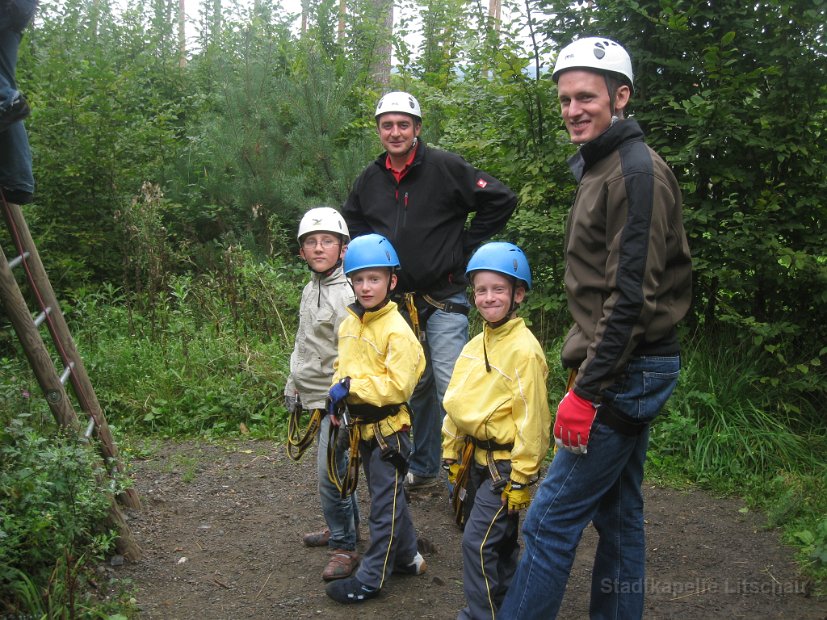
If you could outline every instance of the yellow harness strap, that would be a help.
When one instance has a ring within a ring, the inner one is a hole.
[[[413,331],[417,339],[421,339],[421,331],[418,311],[415,302],[415,293],[409,292],[404,293],[404,302],[410,318]]]
[[[475,447],[471,440],[467,438],[461,457],[460,467],[457,473],[456,481],[451,500],[454,513],[455,521],[458,525],[462,526],[464,522],[464,515],[463,504],[467,496],[466,488],[474,458],[474,453]]]
[[[303,433],[300,430],[300,419],[303,412],[298,408],[290,412],[288,419],[288,435],[286,449],[290,458],[298,462],[311,444],[319,431],[322,416],[324,412],[319,409],[313,409],[310,414],[310,418],[307,427]]]
[[[566,393],[572,389],[574,385],[577,374],[577,369],[570,369],[567,381],[566,388]]]

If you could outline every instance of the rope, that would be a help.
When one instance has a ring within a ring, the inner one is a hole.
[[[359,469],[361,462],[359,450],[359,442],[361,438],[361,431],[358,423],[348,427],[349,441],[349,457],[346,472],[344,479],[339,478],[336,455],[336,449],[340,428],[331,424],[329,428],[327,451],[327,471],[329,479],[339,492],[341,497],[345,498],[355,492],[358,484]]]
[[[320,428],[322,415],[322,410],[314,408],[311,412],[307,427],[302,434],[300,431],[300,420],[303,410],[299,407],[295,407],[290,413],[288,420],[288,435],[286,448],[290,458],[298,462],[305,452],[312,444],[314,439]]]

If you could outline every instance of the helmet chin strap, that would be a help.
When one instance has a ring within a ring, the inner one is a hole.
[[[616,92],[612,89],[609,77],[607,74],[604,74],[604,79],[606,84],[607,90],[609,96],[610,108],[610,114],[612,117],[612,125],[616,120],[616,113],[615,106]]]
[[[619,115],[615,107],[617,91],[612,89],[612,86],[608,75],[604,75],[610,102],[610,109],[611,119],[610,126],[614,125],[618,121],[623,119],[622,111]]]
[[[308,268],[314,273],[324,277],[328,276],[334,272],[338,267],[342,265],[343,261],[340,257],[332,267],[328,269],[323,271],[319,271],[314,269],[308,264]]]
[[[512,287],[510,306],[509,309],[503,318],[495,322],[485,321],[491,330],[496,329],[508,322],[517,306],[514,300],[514,293],[516,286],[516,282]],[[489,374],[492,370],[487,354],[487,348],[484,337],[483,339],[483,350],[486,372]]]

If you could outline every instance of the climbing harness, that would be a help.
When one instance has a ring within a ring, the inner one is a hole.
[[[492,490],[497,491],[504,489],[509,479],[501,475],[493,456],[494,451],[509,451],[513,449],[513,443],[500,444],[490,440],[482,440],[468,436],[461,456],[460,467],[451,499],[452,507],[454,511],[455,522],[462,528],[473,504],[473,499],[476,489],[469,489],[470,471],[475,462],[474,455],[476,449],[486,450],[486,466],[488,474],[492,481]]]
[[[469,306],[447,300],[443,302],[438,301],[427,294],[423,294],[422,297],[428,304],[435,308],[445,312],[462,314],[467,316],[470,310]]]
[[[335,448],[340,428],[330,424],[327,454],[327,466],[328,478],[344,498],[356,491],[358,483],[359,470],[361,463],[360,444],[362,440],[362,426],[371,425],[374,436],[369,442],[376,442],[382,459],[393,464],[402,477],[407,473],[408,461],[397,449],[388,444],[380,428],[380,422],[388,417],[399,413],[408,404],[390,405],[380,407],[361,404],[351,404],[340,409],[339,415],[348,434],[349,449],[347,466],[344,478],[340,478]]]

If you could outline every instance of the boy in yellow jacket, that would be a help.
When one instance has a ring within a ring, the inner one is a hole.
[[[325,592],[339,603],[359,603],[378,596],[386,578],[393,572],[418,575],[425,572],[425,562],[417,548],[417,537],[413,526],[403,488],[411,448],[409,436],[410,416],[408,401],[426,366],[422,345],[388,296],[396,284],[397,254],[389,241],[379,234],[369,234],[353,239],[344,260],[345,274],[350,278],[357,300],[348,307],[349,314],[339,328],[339,357],[334,366],[334,384],[329,391],[329,411],[333,425],[340,424],[339,414],[345,405],[350,418],[351,445],[358,443],[358,455],[362,463],[371,498],[369,522],[370,542],[355,576],[329,583]]]
[[[484,320],[483,331],[466,345],[456,363],[444,400],[447,414],[443,423],[443,465],[454,488],[455,503],[465,496],[464,505],[458,505],[458,519],[464,521],[462,548],[463,564],[463,584],[467,606],[459,612],[458,619],[494,618],[517,566],[519,511],[528,507],[530,500],[528,486],[536,480],[540,465],[549,448],[551,419],[546,390],[547,364],[542,347],[515,311],[532,285],[530,269],[523,251],[512,243],[492,242],[479,247],[468,263],[467,276],[472,286],[475,306]]]

